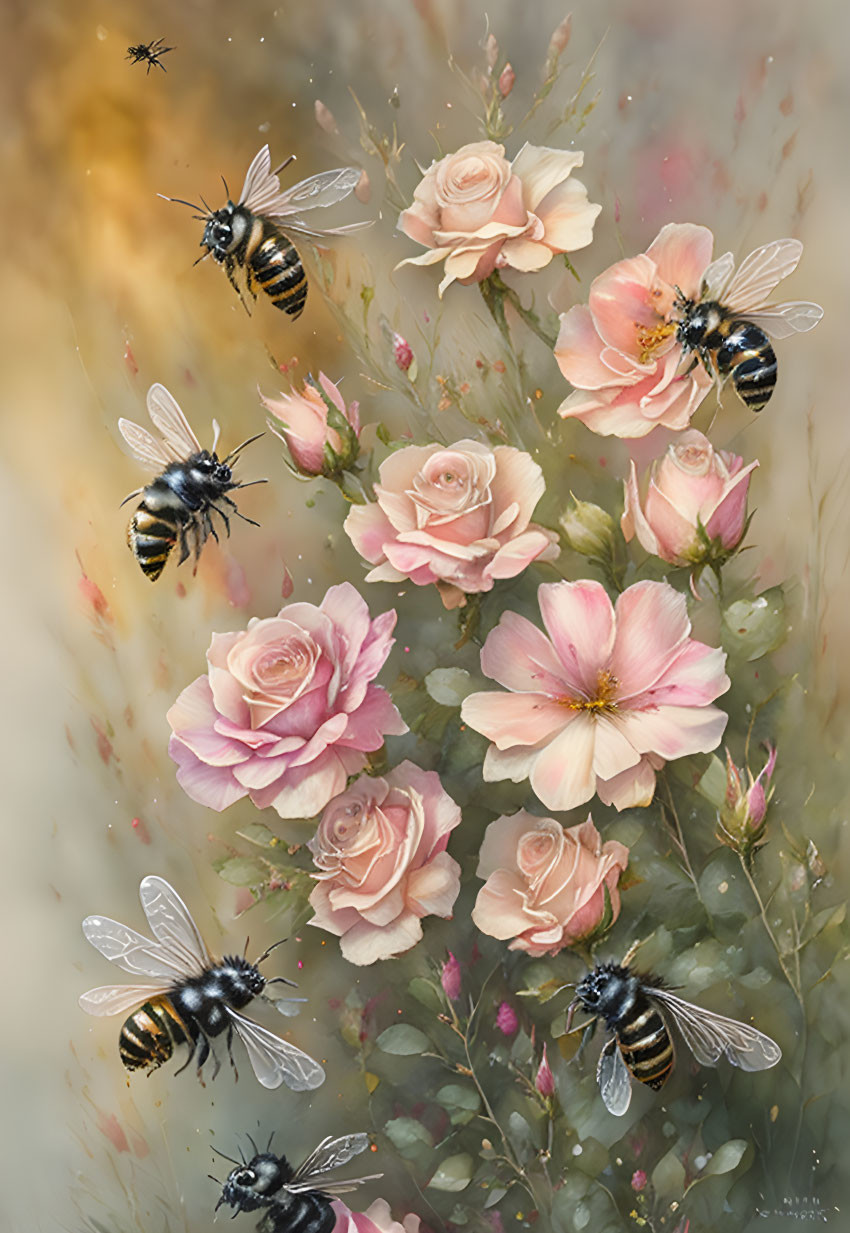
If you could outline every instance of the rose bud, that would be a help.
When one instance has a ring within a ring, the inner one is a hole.
[[[725,799],[719,814],[718,838],[747,858],[754,850],[765,830],[768,805],[775,789],[768,786],[775,768],[777,753],[776,747],[766,742],[768,758],[755,780],[750,770],[746,768],[749,785],[745,788],[741,769],[734,764],[727,749],[727,781]]]
[[[620,523],[627,542],[636,536],[647,551],[674,565],[693,565],[720,564],[732,554],[741,542],[747,526],[747,496],[751,473],[760,464],[756,461],[743,468],[743,458],[724,451],[715,451],[706,437],[692,428],[680,434],[663,456],[652,464],[647,493],[642,507],[635,465],[631,462],[630,475],[625,484],[625,509]]]
[[[546,1045],[544,1044],[542,1057],[535,1080],[535,1087],[539,1094],[546,1098],[549,1098],[554,1095],[555,1091],[554,1075],[548,1063]]]
[[[461,997],[462,983],[460,963],[450,950],[448,956],[442,967],[440,980],[444,992],[451,1001],[456,1001]]]
[[[314,105],[314,112],[317,123],[327,133],[333,135],[338,134],[339,130],[334,116],[330,109],[320,100],[316,99]]]
[[[310,477],[321,475],[332,477],[350,468],[359,455],[359,439],[360,427],[358,402],[353,402],[347,407],[336,385],[320,372],[317,383],[312,377],[308,378],[300,392],[282,393],[279,400],[268,399],[260,395],[262,404],[281,425],[269,421],[270,430],[287,446],[293,469],[299,474]]]
[[[574,508],[566,512],[559,520],[566,539],[571,548],[582,555],[599,560],[611,559],[614,547],[614,521],[604,509],[590,502],[581,501],[573,496]]]
[[[511,1036],[515,1034],[518,1029],[518,1018],[515,1011],[509,1003],[503,1001],[499,1006],[496,1017],[496,1027],[506,1036]]]
[[[516,75],[509,61],[505,66],[500,75],[498,81],[498,86],[499,92],[502,98],[507,98],[513,88],[516,79]]]
[[[632,1189],[636,1192],[640,1192],[645,1188],[648,1179],[646,1173],[642,1170],[637,1170],[632,1174],[631,1185]]]
[[[392,332],[392,339],[393,357],[398,368],[403,372],[407,372],[410,368],[414,358],[412,350],[406,339],[397,332]]]

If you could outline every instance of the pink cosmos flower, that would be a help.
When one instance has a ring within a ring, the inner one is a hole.
[[[521,271],[536,271],[549,264],[554,254],[574,251],[591,244],[594,222],[602,207],[589,203],[585,186],[570,174],[583,163],[583,152],[524,145],[512,163],[505,158],[504,147],[488,140],[469,144],[431,165],[414,193],[414,204],[400,215],[399,227],[411,238],[430,250],[399,264],[429,265],[444,262],[444,276],[439,288],[440,296],[455,279],[467,284],[484,280],[496,269],[508,266]]]
[[[747,497],[751,473],[760,464],[756,461],[743,468],[743,458],[724,451],[716,451],[702,433],[692,429],[681,434],[651,467],[647,494],[642,507],[635,463],[631,463],[630,476],[625,485],[625,509],[621,521],[622,531],[627,542],[635,536],[646,550],[673,564],[683,565],[704,563],[713,550],[712,541],[717,541],[725,554],[734,550],[743,536],[747,521]]]
[[[223,810],[247,794],[258,808],[273,807],[283,818],[314,817],[366,764],[366,752],[380,749],[386,734],[402,734],[407,728],[385,690],[371,683],[389,654],[397,614],[392,609],[371,621],[366,603],[348,582],[330,588],[319,607],[305,602],[286,605],[275,618],[251,620],[246,630],[214,635],[207,653],[208,672],[184,689],[166,716],[173,730],[168,752],[178,765],[177,780],[192,799],[215,810]]]
[[[506,445],[493,448],[473,440],[462,440],[445,449],[438,445],[404,447],[391,455],[380,465],[380,483],[375,485],[376,503],[352,507],[344,526],[359,554],[376,566],[367,576],[367,581],[400,581],[408,578],[417,585],[436,584],[447,609],[464,605],[466,594],[490,591],[496,579],[515,577],[534,559],[551,560],[559,554],[557,534],[529,521],[545,489],[542,470],[528,454]]]
[[[554,355],[562,372],[575,390],[559,407],[560,416],[578,418],[597,434],[631,438],[643,437],[660,424],[675,430],[684,429],[713,382],[698,363],[686,374],[677,373],[683,358],[682,346],[676,341],[676,323],[670,320],[677,285],[686,297],[698,299],[704,272],[712,260],[713,235],[707,228],[690,224],[667,224],[643,255],[617,262],[592,281],[588,304],[576,306],[563,315]]]
[[[484,761],[484,781],[530,779],[533,790],[548,809],[567,810],[589,801],[595,793],[618,809],[651,803],[655,787],[655,773],[667,760],[717,747],[728,717],[711,703],[731,685],[724,671],[725,653],[692,639],[685,598],[666,583],[643,581],[622,592],[614,607],[599,582],[581,581],[543,584],[537,593],[547,636],[525,618],[508,610],[488,637],[481,653],[482,671],[510,691],[472,693],[462,702],[462,720],[493,741]]]
[[[320,372],[317,386],[306,381],[300,392],[282,393],[279,399],[268,399],[260,395],[262,404],[281,425],[279,429],[270,423],[272,430],[285,442],[296,470],[307,476],[335,473],[353,462],[359,451],[358,441],[360,430],[359,405],[355,400],[347,407],[336,385]],[[339,414],[338,426],[342,433],[329,424],[329,403]]]
[[[606,897],[614,920],[620,913],[618,882],[629,861],[629,850],[618,841],[603,842],[590,817],[581,825],[565,828],[552,818],[541,818],[521,810],[513,815],[500,817],[488,825],[481,848],[477,876],[487,880],[478,895],[471,917],[481,932],[501,940],[510,940],[510,950],[522,950],[535,957],[556,953],[599,928],[606,913]]]
[[[460,809],[443,789],[439,776],[405,760],[382,778],[362,776],[326,807],[315,834],[308,844],[319,872],[314,875],[318,884],[309,897],[315,914],[309,923],[341,937],[341,952],[349,962],[362,966],[406,952],[422,938],[422,917],[433,914],[449,918],[460,887],[460,866],[446,852],[449,834],[461,821]]]
[[[373,1202],[364,1214],[353,1212],[340,1200],[333,1200],[332,1205],[337,1217],[332,1233],[419,1233],[421,1222],[419,1217],[413,1214],[406,1215],[401,1222],[394,1220],[388,1203],[382,1198]]]

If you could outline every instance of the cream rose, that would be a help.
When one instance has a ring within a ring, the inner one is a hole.
[[[310,847],[318,873],[313,875],[318,883],[309,900],[316,914],[309,923],[341,937],[342,956],[355,965],[366,965],[407,951],[422,938],[421,918],[432,914],[449,918],[459,890],[460,867],[446,852],[449,833],[461,822],[460,809],[443,789],[438,775],[405,761],[382,778],[360,777],[326,807]]]
[[[380,467],[380,483],[375,485],[376,503],[353,507],[345,521],[345,529],[359,553],[375,567],[367,576],[368,581],[400,581],[407,578],[417,585],[437,584],[447,609],[463,605],[466,594],[490,591],[496,579],[515,577],[534,559],[551,560],[559,554],[557,534],[529,521],[545,487],[541,469],[528,454],[511,447],[499,446],[494,449],[473,440],[462,440],[445,449],[437,445],[407,447],[392,454]]]
[[[511,164],[505,157],[504,147],[491,141],[472,143],[432,164],[414,193],[414,204],[400,215],[399,228],[430,251],[399,264],[429,265],[444,261],[444,277],[439,288],[440,295],[455,279],[467,284],[484,280],[496,269],[509,266],[522,271],[538,270],[548,264],[554,254],[585,248],[592,240],[593,224],[602,207],[589,203],[585,186],[570,174],[583,163],[583,153],[525,145]]]
[[[510,950],[523,950],[535,957],[556,953],[594,931],[605,918],[606,896],[615,920],[620,912],[618,881],[628,862],[629,850],[616,840],[603,843],[590,817],[581,825],[565,828],[552,818],[540,818],[522,810],[513,815],[500,817],[487,827],[480,854],[477,876],[486,879],[472,912],[472,920],[483,933],[501,940],[511,939]]]

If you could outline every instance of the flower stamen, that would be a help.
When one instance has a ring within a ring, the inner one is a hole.
[[[593,696],[586,698],[580,698],[564,697],[559,700],[560,704],[572,710],[588,712],[595,716],[613,714],[618,710],[616,695],[619,688],[619,681],[609,669],[603,669],[598,671],[596,690]]]
[[[654,357],[655,352],[676,330],[676,322],[667,322],[651,328],[636,323],[636,337],[640,351],[638,359],[641,364],[649,363]]]

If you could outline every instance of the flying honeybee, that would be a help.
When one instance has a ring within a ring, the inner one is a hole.
[[[157,66],[166,71],[165,67],[161,62],[160,57],[176,48],[164,46],[164,39],[160,38],[146,45],[141,44],[128,47],[126,59],[131,60],[132,63],[147,62],[146,74],[149,74],[151,67]]]
[[[139,495],[143,498],[128,524],[128,544],[145,575],[152,581],[158,579],[173,548],[180,544],[179,565],[194,551],[196,566],[202,548],[208,536],[219,539],[211,520],[213,511],[220,516],[229,535],[230,523],[222,502],[235,514],[255,526],[259,524],[241,514],[227,492],[267,481],[259,480],[244,484],[233,481],[232,464],[240,451],[262,434],[249,438],[220,461],[215,453],[220,429],[213,420],[214,438],[211,452],[202,448],[178,404],[162,385],[154,384],[147,393],[147,407],[152,421],[162,435],[158,438],[133,422],[123,418],[118,422],[120,432],[137,459],[161,472],[152,482],[128,495],[121,505]]]
[[[243,270],[248,290],[255,300],[258,287],[267,294],[275,306],[295,318],[303,311],[307,295],[307,279],[300,256],[286,232],[316,238],[345,234],[369,225],[368,221],[326,230],[310,228],[300,217],[302,212],[336,204],[353,192],[362,176],[360,169],[347,167],[316,174],[284,191],[280,187],[278,173],[292,161],[293,155],[272,172],[269,146],[264,146],[251,163],[237,204],[228,198],[227,205],[214,212],[202,198],[203,207],[177,198],[166,198],[198,211],[195,217],[206,223],[201,244],[207,251],[198,261],[210,255],[223,266],[230,282],[241,296],[235,276],[236,268]]]
[[[234,1028],[244,1044],[258,1081],[266,1088],[277,1088],[282,1082],[295,1091],[317,1088],[326,1078],[322,1066],[299,1049],[238,1012],[256,997],[271,1002],[264,990],[273,983],[294,984],[283,977],[268,981],[258,969],[270,950],[251,963],[243,956],[213,960],[185,904],[168,882],[158,876],[146,876],[139,885],[140,899],[155,941],[114,920],[93,915],[83,920],[83,934],[100,953],[129,973],[152,978],[153,983],[97,987],[80,996],[79,1003],[85,1012],[98,1016],[119,1014],[135,1007],[121,1028],[118,1051],[127,1070],[147,1067],[149,1073],[171,1058],[176,1045],[188,1045],[189,1055],[181,1070],[195,1057],[198,1076],[209,1057],[213,1056],[213,1078],[222,1067],[212,1048],[211,1039],[226,1032],[227,1051],[233,1066],[232,1045]]]
[[[326,1137],[297,1169],[293,1169],[284,1155],[278,1157],[271,1152],[271,1137],[264,1153],[249,1139],[256,1155],[249,1161],[233,1162],[236,1166],[227,1177],[215,1209],[227,1204],[235,1208],[234,1214],[266,1209],[260,1228],[273,1233],[332,1233],[338,1215],[330,1204],[333,1197],[352,1191],[365,1182],[379,1179],[382,1173],[353,1179],[325,1180],[328,1173],[344,1165],[369,1146],[367,1134],[355,1134],[336,1138]]]
[[[724,1053],[731,1063],[748,1072],[776,1066],[782,1055],[779,1046],[771,1039],[747,1024],[706,1010],[673,995],[656,975],[633,972],[626,964],[607,963],[594,968],[576,987],[576,995],[568,1011],[567,1029],[569,1033],[573,1014],[578,1005],[594,1016],[585,1027],[592,1028],[600,1017],[612,1034],[601,1051],[596,1076],[605,1107],[614,1115],[626,1114],[631,1096],[630,1075],[656,1090],[664,1085],[674,1066],[674,1050],[667,1019],[675,1025],[700,1065],[715,1066]]]
[[[769,338],[782,339],[794,333],[811,330],[823,317],[823,308],[811,302],[795,301],[771,305],[765,302],[778,283],[795,269],[802,253],[802,244],[796,239],[782,239],[758,248],[749,255],[733,275],[734,258],[729,252],[711,264],[705,272],[699,299],[691,301],[677,286],[678,299],[675,303],[677,340],[686,353],[695,352],[707,372],[720,386],[730,375],[739,398],[752,411],[759,412],[770,399],[776,384],[777,360]]]

